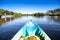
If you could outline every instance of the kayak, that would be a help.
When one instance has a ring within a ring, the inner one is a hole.
[[[30,21],[24,25],[16,34],[11,40],[52,40],[50,38],[43,30],[39,25],[31,21]]]

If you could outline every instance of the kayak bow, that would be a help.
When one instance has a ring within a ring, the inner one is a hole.
[[[40,27],[41,26],[39,26],[35,23],[31,21],[30,21],[24,25],[16,34],[11,40],[51,40],[48,36]]]

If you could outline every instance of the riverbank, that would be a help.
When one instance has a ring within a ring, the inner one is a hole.
[[[6,10],[2,9],[0,9],[0,19],[2,16],[9,17],[15,17],[28,16],[60,16],[60,8],[57,9],[52,10],[48,10],[46,13],[40,12],[29,14],[30,13],[26,14],[18,13]]]

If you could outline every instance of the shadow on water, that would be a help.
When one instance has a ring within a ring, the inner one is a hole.
[[[60,38],[59,39],[60,35],[60,16],[36,16],[38,17],[32,16],[21,16],[23,17],[15,18],[0,18],[0,40],[11,40],[12,37],[16,34],[18,30],[30,20],[31,20],[31,19],[41,27],[47,34],[52,40],[59,40]],[[7,24],[7,22],[8,22],[8,23]]]

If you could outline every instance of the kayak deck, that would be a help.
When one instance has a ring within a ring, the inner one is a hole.
[[[38,40],[40,37],[40,40],[51,40],[47,35],[40,27],[41,26],[39,26],[35,23],[31,21],[30,21],[24,25],[16,34],[11,40],[21,40],[21,38],[24,38],[27,40],[26,38],[30,37],[31,39],[31,36],[35,36],[36,38]],[[32,38],[31,40],[34,40],[35,38],[34,39]],[[38,37],[36,37],[36,36],[37,36]],[[22,40],[23,40],[24,39],[22,39]]]

